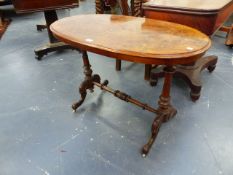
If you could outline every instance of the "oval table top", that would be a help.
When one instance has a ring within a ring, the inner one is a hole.
[[[118,59],[148,64],[164,64],[168,65],[192,63],[202,56],[208,49],[212,45],[209,37],[195,29],[185,26],[173,23],[150,19],[118,15],[104,15],[81,15],[64,18],[53,23],[50,28],[54,35],[60,40],[74,47],[79,48],[82,50],[88,51]]]

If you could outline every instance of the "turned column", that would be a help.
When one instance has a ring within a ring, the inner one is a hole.
[[[170,92],[173,74],[175,73],[175,71],[174,67],[170,66],[166,66],[164,69],[164,74],[165,74],[163,87],[162,92],[159,99],[158,104],[158,114],[154,120],[152,125],[151,128],[151,136],[148,141],[148,143],[143,146],[142,151],[142,156],[145,157],[149,152],[158,134],[160,128],[163,122],[167,122],[170,119],[175,116],[177,112],[176,109],[171,106],[170,101]]]

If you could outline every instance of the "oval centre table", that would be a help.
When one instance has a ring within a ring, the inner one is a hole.
[[[212,44],[209,37],[195,29],[178,24],[162,21],[144,18],[116,15],[79,15],[61,19],[55,22],[50,27],[55,37],[64,42],[74,47],[82,50],[82,56],[84,67],[84,72],[85,78],[78,89],[81,96],[80,100],[72,105],[74,112],[83,103],[87,94],[87,90],[93,91],[95,86],[100,87],[100,89],[110,92],[120,99],[138,106],[145,110],[155,113],[156,115],[151,128],[151,135],[148,141],[143,147],[141,152],[143,156],[147,155],[156,138],[162,123],[167,121],[176,115],[177,111],[170,103],[170,90],[172,77],[175,71],[175,66],[178,64],[187,64],[192,63],[202,57]],[[165,75],[162,92],[158,101],[158,106],[156,109],[133,98],[125,93],[113,89],[108,86],[108,81],[106,80],[101,83],[101,77],[97,74],[93,74],[87,53],[87,51],[92,52],[109,57],[139,63],[161,65],[165,65],[164,71]]]

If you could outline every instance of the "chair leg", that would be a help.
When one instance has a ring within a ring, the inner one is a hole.
[[[150,80],[150,76],[152,67],[153,66],[149,64],[145,64],[145,68],[144,79],[146,80]]]
[[[228,46],[231,46],[232,48],[233,44],[233,25],[232,25],[229,30],[227,36],[226,42],[224,43]]]
[[[104,12],[104,8],[103,1],[101,0],[95,0],[96,14],[103,14]]]
[[[228,46],[232,47],[233,45],[233,24],[230,26],[222,26],[219,30],[223,32],[226,32],[227,34],[227,36],[225,44]]]
[[[118,2],[120,6],[122,14],[125,15],[129,15],[129,6],[127,1],[123,0],[119,0]]]
[[[121,60],[116,59],[116,65],[115,69],[118,71],[122,70],[121,69]]]

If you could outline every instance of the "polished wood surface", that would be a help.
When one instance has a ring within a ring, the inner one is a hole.
[[[109,15],[80,15],[59,20],[51,25],[51,29],[55,36],[61,40],[75,47],[119,59],[150,64],[166,64],[169,60],[169,64],[184,63],[188,63],[192,62],[198,58],[200,54],[201,54],[210,47],[211,42],[207,36],[196,30],[185,26],[172,23],[148,19],[125,16]]]
[[[197,29],[210,36],[214,34],[223,24],[229,17],[233,11],[233,0],[223,0],[219,1],[215,0],[206,0],[208,1],[203,0],[198,6],[196,3],[198,1],[192,1],[168,0],[164,1],[158,0],[153,0],[143,4],[143,10],[145,17],[149,18],[174,22],[192,27]],[[179,2],[189,2],[189,5],[185,5],[185,3],[179,5]],[[205,4],[209,1],[209,6]],[[172,5],[177,4],[176,7]]]
[[[144,5],[149,6],[154,6],[164,8],[177,9],[181,9],[191,11],[203,11],[207,12],[208,11],[212,12],[221,10],[223,8],[228,4],[231,3],[232,0],[151,0],[144,4]]]
[[[51,10],[64,8],[68,8],[78,6],[78,0],[12,0],[14,6],[17,12],[20,13],[30,12],[39,11]]]

